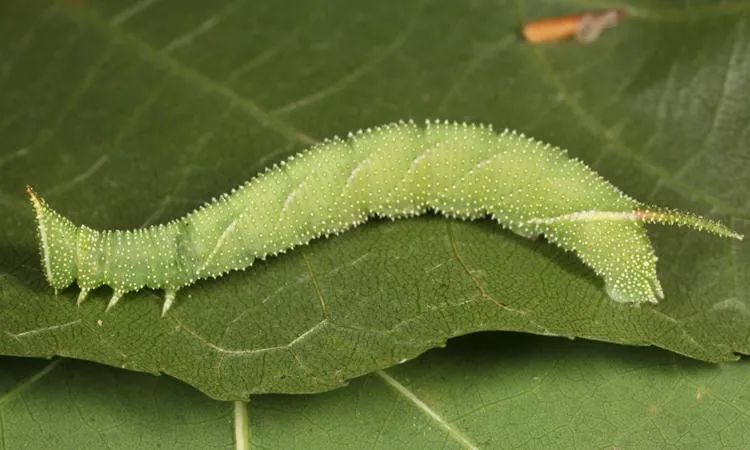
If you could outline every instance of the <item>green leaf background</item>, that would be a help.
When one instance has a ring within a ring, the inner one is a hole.
[[[130,293],[111,314],[102,313],[110,290],[100,288],[81,309],[74,308],[75,287],[52,296],[39,268],[31,211],[22,188],[31,183],[55,208],[77,222],[100,228],[131,228],[175,218],[245,180],[264,167],[325,137],[400,119],[447,118],[506,126],[566,148],[639,200],[710,214],[745,234],[750,233],[750,107],[745,97],[750,90],[750,4],[744,1],[698,2],[521,1],[319,2],[124,0],[111,2],[14,0],[0,4],[0,354],[0,383],[0,444],[3,448],[162,447],[232,447],[245,441],[264,447],[746,447],[750,412],[746,362],[706,364],[660,350],[510,333],[479,333],[455,339],[440,349],[448,338],[484,330],[504,330],[660,347],[707,362],[730,361],[750,352],[749,245],[676,229],[650,228],[667,299],[657,307],[635,309],[608,302],[599,280],[575,258],[543,242],[527,242],[483,221],[467,223],[431,217],[395,222],[375,221],[334,239],[319,241],[239,273],[186,288],[167,319],[159,319],[159,292]],[[593,44],[527,45],[517,34],[527,19],[615,5],[626,8],[628,19]],[[53,355],[93,361],[132,371],[69,359],[18,359]],[[326,391],[349,382],[348,386],[318,395],[251,395]],[[197,388],[209,397],[169,377],[156,377],[131,371],[169,374]]]

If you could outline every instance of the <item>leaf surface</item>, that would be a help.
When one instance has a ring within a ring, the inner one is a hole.
[[[5,357],[0,359],[0,440],[6,448],[220,448],[243,448],[236,443],[245,439],[255,448],[607,448],[745,448],[749,444],[746,429],[750,426],[747,361],[715,365],[703,363],[658,350],[508,333],[480,333],[451,340],[447,348],[434,350],[402,365],[352,380],[349,386],[326,393],[311,395],[257,395],[241,407],[247,425],[237,439],[233,426],[238,402],[214,401],[168,377],[155,377],[73,360],[43,361]]]
[[[641,2],[627,6],[628,19],[590,45],[568,43],[532,47],[518,38],[518,26],[528,18],[571,12],[571,5],[538,2],[410,3],[373,2],[353,8],[348,4],[227,1],[47,2],[4,1],[0,9],[0,143],[0,354],[24,356],[67,356],[143,372],[169,374],[218,399],[234,400],[265,392],[303,393],[330,390],[355,377],[386,368],[445,343],[448,338],[483,330],[508,330],[660,347],[709,362],[728,361],[750,351],[750,245],[681,230],[651,227],[666,299],[656,307],[631,308],[608,300],[599,279],[579,261],[544,242],[519,239],[486,221],[458,222],[431,216],[395,222],[374,221],[336,238],[319,241],[230,276],[198,283],[184,292],[166,320],[159,317],[160,293],[145,290],[128,296],[111,313],[103,314],[110,289],[98,289],[81,308],[75,308],[75,287],[52,296],[40,270],[30,207],[22,189],[31,183],[62,214],[94,228],[133,228],[174,219],[250,178],[262,168],[325,137],[404,118],[442,118],[483,122],[514,129],[566,148],[636,199],[715,216],[745,235],[750,234],[750,106],[742,99],[750,87],[749,8],[742,2],[677,6],[669,2]]]

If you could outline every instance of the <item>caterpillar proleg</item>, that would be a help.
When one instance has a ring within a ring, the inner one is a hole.
[[[603,279],[607,294],[615,301],[637,304],[658,302],[664,296],[656,271],[656,256],[645,230],[645,222],[684,226],[742,240],[742,236],[714,220],[669,209],[649,207],[624,194],[577,159],[568,158],[565,151],[509,130],[497,134],[488,126],[435,121],[419,126],[411,122],[394,123],[350,134],[346,139],[333,138],[280,162],[239,187],[183,217],[161,225],[132,230],[99,231],[73,223],[55,211],[29,187],[28,191],[36,214],[42,266],[49,284],[57,291],[77,280],[80,304],[91,290],[106,284],[114,290],[106,310],[111,309],[126,293],[146,287],[165,290],[162,316],[171,308],[179,290],[198,281],[249,267],[256,259],[278,254],[322,236],[336,235],[373,217],[406,218],[432,211],[450,218],[473,219],[488,217],[515,233],[528,237],[543,235],[549,242],[574,253]]]

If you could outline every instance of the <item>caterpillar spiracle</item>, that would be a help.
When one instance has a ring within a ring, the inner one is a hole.
[[[75,280],[80,288],[77,305],[84,301],[90,291],[104,284],[115,290],[106,309],[111,309],[125,293],[146,287],[165,290],[162,316],[171,308],[178,290],[199,280],[250,267],[256,259],[281,253],[318,237],[335,235],[365,222],[370,216],[401,218],[416,216],[430,210],[450,218],[474,219],[488,216],[510,231],[526,237],[544,236],[549,242],[574,253],[604,280],[605,291],[615,301],[637,304],[658,302],[664,296],[656,271],[656,256],[645,230],[645,222],[684,226],[742,240],[742,236],[714,220],[670,209],[647,206],[622,193],[579,160],[569,158],[563,150],[508,130],[498,134],[488,126],[435,121],[419,126],[411,121],[394,123],[330,139],[273,166],[241,186],[181,218],[165,224],[127,231],[113,230],[100,231],[76,225],[52,209],[31,188],[27,188],[36,214],[41,260],[47,280],[55,290],[65,288]]]

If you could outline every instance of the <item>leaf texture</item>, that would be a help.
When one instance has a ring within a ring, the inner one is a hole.
[[[449,118],[510,127],[565,148],[633,197],[713,216],[745,234],[750,234],[750,161],[748,157],[750,110],[743,96],[750,89],[749,11],[743,2],[676,5],[666,2],[640,2],[627,6],[628,19],[592,44],[528,45],[516,33],[527,18],[571,12],[571,6],[552,2],[408,3],[376,2],[354,8],[333,1],[315,4],[229,0],[224,2],[124,1],[102,3],[5,1],[0,8],[0,143],[0,354],[74,357],[137,371],[169,374],[218,399],[239,400],[259,392],[306,393],[333,389],[358,376],[382,370],[443,344],[452,337],[484,330],[506,330],[660,347],[707,362],[729,361],[749,351],[749,245],[676,229],[651,227],[666,299],[656,307],[633,308],[608,301],[600,280],[572,256],[547,244],[518,238],[487,221],[461,222],[429,217],[395,222],[377,221],[254,266],[251,270],[187,288],[167,319],[159,318],[159,293],[146,291],[126,296],[114,311],[103,313],[110,291],[99,288],[81,308],[75,306],[76,288],[53,295],[44,281],[34,241],[33,214],[23,191],[29,183],[72,220],[98,228],[132,228],[173,219],[250,178],[260,169],[325,137],[399,119]]]

